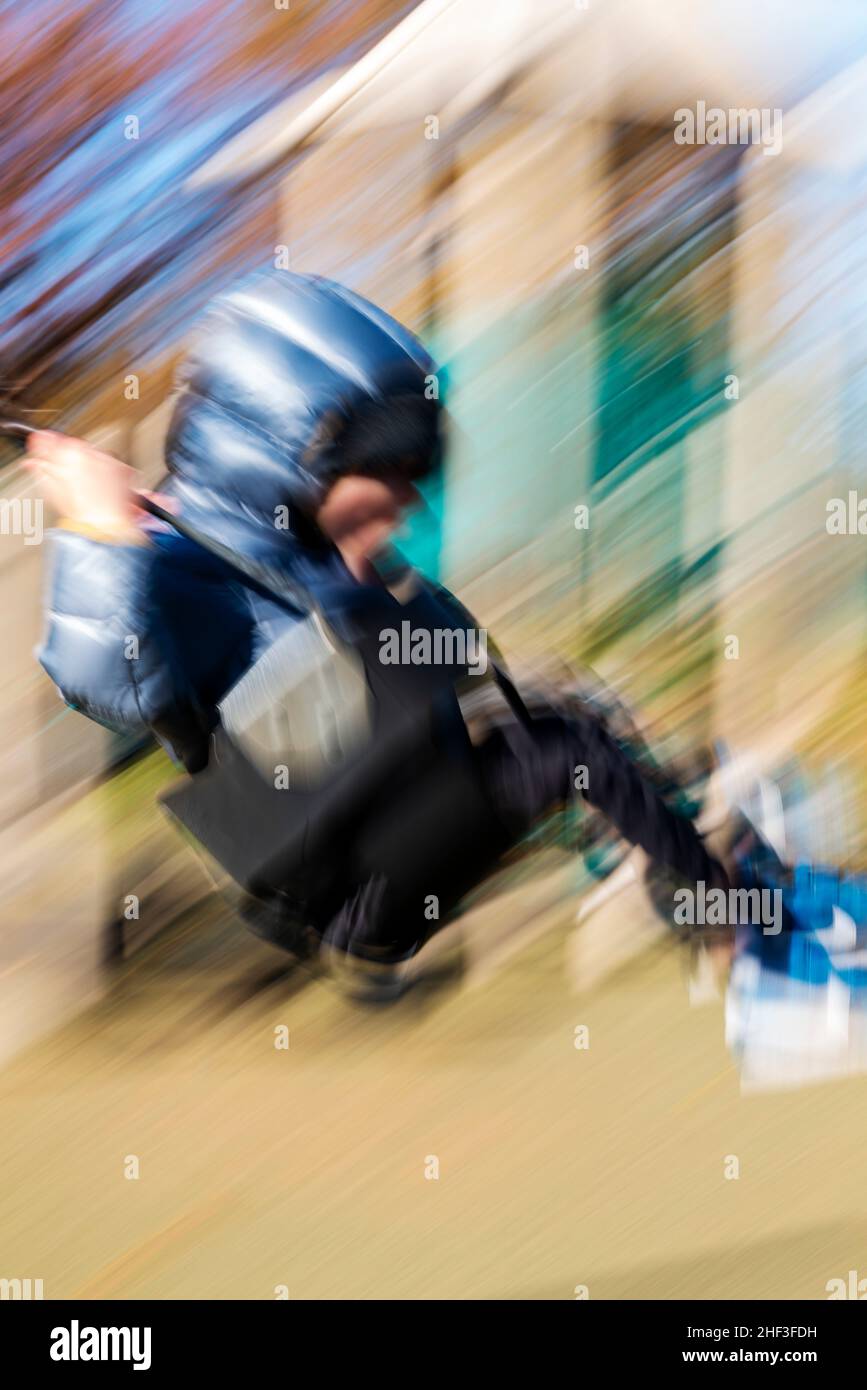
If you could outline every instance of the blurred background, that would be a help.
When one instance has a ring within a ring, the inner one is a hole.
[[[867,12],[860,3],[639,0],[320,0],[1,4],[0,381],[5,415],[87,436],[159,480],[174,374],[200,309],[238,274],[279,257],[366,294],[421,334],[440,363],[455,434],[434,522],[406,539],[411,557],[458,592],[517,665],[589,667],[626,703],[656,755],[699,764],[723,744],[742,783],[765,776],[789,853],[852,876],[867,869],[865,536],[828,534],[827,503],[864,487],[863,439],[867,404]],[[279,1284],[299,1298],[568,1298],[585,1285],[593,1297],[825,1297],[826,1281],[867,1265],[861,1114],[867,1056],[859,912],[816,925],[810,961],[770,960],[743,941],[730,981],[713,952],[680,949],[646,892],[637,855],[584,870],[562,835],[541,836],[442,938],[437,968],[389,1014],[364,1013],[330,994],[234,923],[199,862],[162,820],[153,796],[175,773],[162,752],[132,747],[67,710],[34,660],[47,550],[5,530],[0,539],[0,1033],[5,1277],[44,1277],[47,1297],[271,1298]],[[675,142],[676,111],[698,107],[779,112],[781,145]],[[2,446],[0,501],[34,495],[13,446]],[[126,1155],[141,1156],[141,1180],[124,1180]],[[275,1027],[289,1027],[289,1051],[274,1049]],[[130,893],[141,916],[123,923]]]

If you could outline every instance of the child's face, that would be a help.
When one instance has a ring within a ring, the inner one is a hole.
[[[400,525],[406,512],[418,502],[418,493],[411,483],[398,479],[387,482],[362,476],[345,476],[333,485],[316,515],[317,525],[342,551],[364,557],[372,556],[380,549]]]

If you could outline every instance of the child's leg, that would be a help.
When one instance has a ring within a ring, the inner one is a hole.
[[[592,716],[551,714],[535,720],[528,729],[512,725],[493,734],[479,750],[489,797],[518,835],[525,832],[542,813],[580,792],[609,819],[628,842],[638,845],[653,859],[667,865],[688,881],[726,885],[725,870],[709,853],[692,822],[672,810],[621,747]]]
[[[365,829],[369,844],[346,898],[323,932],[330,946],[373,960],[398,959],[433,932],[466,892],[490,874],[499,856],[528,832],[540,817],[575,794],[576,784],[630,843],[640,845],[652,858],[668,865],[686,880],[724,886],[727,882],[722,866],[709,854],[692,822],[672,811],[630,758],[592,716],[551,714],[536,719],[527,727],[511,724],[492,733],[474,752],[470,764],[443,764],[414,790],[373,816]],[[436,903],[436,916],[428,916],[430,903]]]

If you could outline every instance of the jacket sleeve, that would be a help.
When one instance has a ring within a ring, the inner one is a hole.
[[[115,546],[72,531],[51,532],[51,565],[46,606],[46,629],[36,656],[69,705],[100,723],[126,731],[168,727],[217,701],[249,657],[252,620],[246,593],[228,579],[224,568],[179,536],[156,535],[144,546]]]

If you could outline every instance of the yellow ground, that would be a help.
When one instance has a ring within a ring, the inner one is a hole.
[[[827,1280],[867,1266],[867,1205],[864,1174],[865,1084],[858,1080],[745,1099],[723,1042],[721,1006],[689,1009],[681,954],[666,940],[658,941],[588,993],[576,993],[574,902],[565,901],[548,929],[481,983],[440,978],[382,1013],[353,1007],[229,922],[190,915],[123,967],[109,998],[0,1073],[3,1275],[44,1279],[45,1297],[271,1299],[282,1284],[294,1299],[568,1299],[584,1284],[593,1298],[824,1298]],[[637,890],[618,899],[618,914],[646,912]],[[580,1023],[590,1028],[590,1049],[576,1051],[573,1032]],[[740,1178],[724,1179],[726,1155],[739,1157]],[[277,1026],[289,1027],[289,1050],[274,1049]],[[128,1155],[139,1157],[139,1180],[123,1177]],[[439,1179],[424,1177],[431,1155],[439,1159]]]

